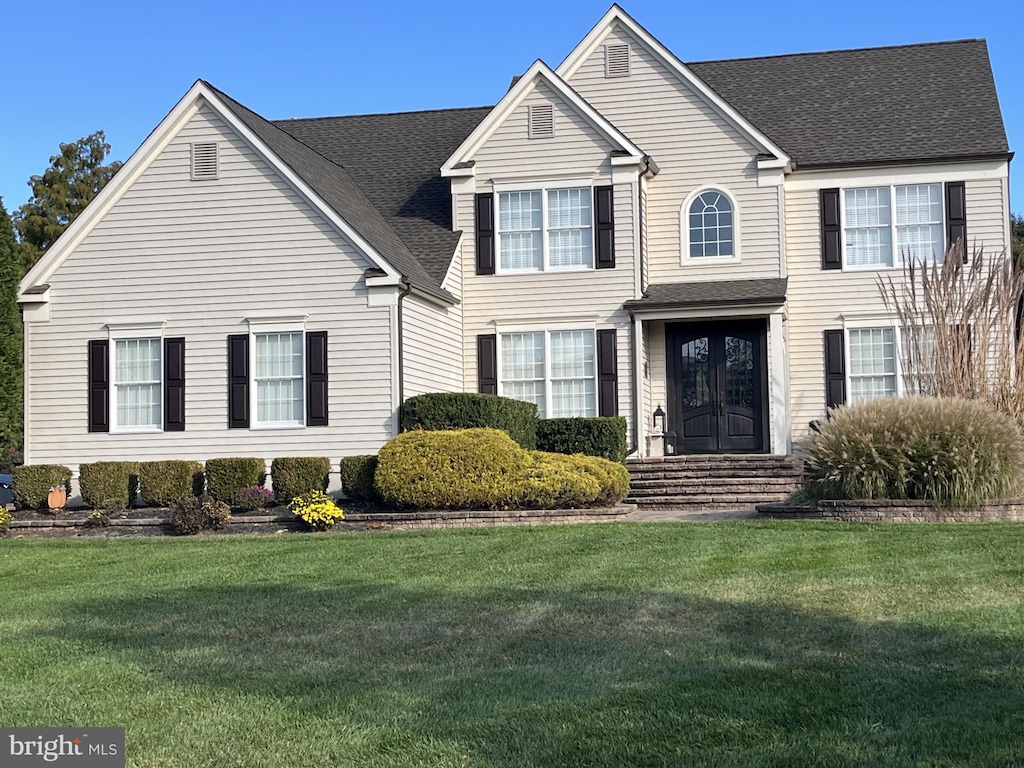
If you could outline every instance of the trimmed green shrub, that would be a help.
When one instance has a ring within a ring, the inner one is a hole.
[[[368,501],[377,500],[377,495],[374,486],[374,478],[378,463],[378,457],[374,455],[358,455],[343,457],[339,463],[340,475],[342,488],[347,498],[354,500]]]
[[[139,464],[139,478],[140,492],[145,502],[150,506],[169,507],[186,495],[201,495],[203,491],[204,467],[198,462],[178,460],[143,462]]]
[[[227,503],[232,502],[238,489],[251,486],[264,486],[266,478],[265,461],[259,458],[214,458],[206,461],[205,468],[207,494],[219,501]]]
[[[628,491],[628,476],[624,466],[598,457],[574,456],[523,450],[502,430],[480,428],[454,431],[423,431],[402,433],[381,448],[375,479],[376,490],[386,503],[408,508],[440,509],[574,508],[619,503]]]
[[[193,496],[189,495],[180,498],[171,513],[171,522],[178,534],[185,535],[194,535],[203,530],[221,530],[227,527],[230,516],[230,509],[226,503],[215,500],[210,495]]]
[[[4,507],[0,507],[0,537],[6,536],[13,518],[10,512]]]
[[[803,448],[804,489],[809,499],[920,499],[951,507],[973,507],[986,500],[1017,497],[1022,491],[1022,468],[1024,464],[1024,440],[1013,420],[983,402],[951,398],[910,397],[879,399],[833,410],[830,419],[819,424],[818,431],[809,433]]]
[[[454,430],[474,428],[490,428],[504,430],[522,447],[531,450],[536,448],[536,406],[530,403],[492,395],[469,393],[429,393],[410,398],[401,406],[401,425],[403,431],[420,430]]]
[[[47,497],[51,488],[63,486],[70,498],[71,490],[71,470],[67,467],[59,465],[22,465],[14,467],[12,471],[14,504],[18,510],[29,510],[46,509],[48,505]]]
[[[627,431],[625,418],[618,416],[610,417],[583,417],[542,419],[537,422],[537,448],[542,451],[565,454],[580,454],[603,457],[612,461],[621,462],[625,460],[627,449]]]
[[[306,495],[316,491],[325,492],[328,486],[331,467],[329,458],[324,457],[283,457],[273,459],[271,469],[271,480],[276,502],[280,504],[289,504],[293,498]]]
[[[79,483],[83,501],[89,508],[98,509],[111,502],[118,502],[125,507],[133,506],[138,490],[138,478],[140,467],[139,462],[97,462],[81,465],[79,469]]]

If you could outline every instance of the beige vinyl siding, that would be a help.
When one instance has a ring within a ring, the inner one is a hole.
[[[629,440],[633,440],[631,333],[630,317],[621,305],[635,294],[634,275],[635,262],[632,219],[635,210],[636,188],[634,184],[617,184],[614,191],[616,268],[603,270],[477,276],[475,272],[474,197],[470,194],[456,194],[458,228],[464,231],[463,257],[466,268],[463,275],[465,390],[477,391],[477,334],[494,334],[497,324],[542,330],[557,324],[561,327],[576,321],[580,329],[617,329],[619,414],[627,418],[630,425]]]
[[[326,455],[336,462],[341,455],[373,452],[393,433],[391,308],[369,307],[362,272],[371,264],[208,106],[194,115],[51,277],[50,322],[32,324],[28,416],[28,453],[31,463],[77,464],[101,460],[205,459],[214,456]],[[328,331],[330,427],[271,430],[227,429],[227,335],[248,332],[247,316],[308,316],[305,329]],[[186,431],[150,434],[90,434],[87,430],[86,360],[88,340],[109,338],[105,323],[164,320],[163,336],[186,338]],[[196,182],[190,181],[190,145],[194,140],[219,142],[220,180]]]
[[[648,183],[646,217],[650,283],[670,283],[687,281],[778,277],[780,273],[780,199],[778,187],[757,187],[756,147],[623,28],[616,22],[602,43],[628,43],[632,50],[632,69],[629,77],[605,78],[603,44],[599,44],[568,81],[570,85],[625,135],[654,158],[661,172]],[[701,187],[719,187],[732,194],[738,206],[740,262],[681,261],[682,247],[680,216],[686,198]]]
[[[410,294],[403,301],[403,352],[404,398],[428,392],[457,392],[463,390],[462,304],[444,308]],[[455,255],[445,284],[450,292],[457,296],[461,295],[461,248]]]
[[[541,80],[536,85],[472,155],[478,184],[502,179],[549,178],[554,174],[579,172],[588,178],[595,173],[610,174],[609,153],[612,147],[608,139],[583,117],[552,88]],[[530,139],[528,133],[528,110],[530,105],[552,104],[554,113],[554,137]]]
[[[788,336],[792,438],[796,441],[806,433],[808,422],[825,416],[824,354],[823,330],[843,328],[843,318],[854,319],[877,316],[881,326],[887,322],[877,282],[881,275],[902,279],[902,269],[861,271],[821,270],[819,188],[841,186],[836,179],[821,174],[817,189],[786,190],[788,283]],[[1005,178],[973,180],[966,180],[966,192],[968,236],[974,246],[983,244],[988,254],[1002,252],[1007,243],[1007,207]],[[871,186],[870,179],[860,179],[855,186]],[[955,173],[946,180],[959,181],[965,177]]]

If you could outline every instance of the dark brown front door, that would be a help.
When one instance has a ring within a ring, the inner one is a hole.
[[[669,428],[677,434],[677,453],[716,452],[758,452],[765,451],[767,383],[766,324],[760,321],[668,325],[666,329],[668,352],[667,362],[669,419]]]

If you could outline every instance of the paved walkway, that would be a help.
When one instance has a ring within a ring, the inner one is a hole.
[[[638,522],[707,522],[729,520],[749,519],[758,517],[756,511],[752,510],[696,512],[687,510],[638,510],[625,517],[625,521]]]

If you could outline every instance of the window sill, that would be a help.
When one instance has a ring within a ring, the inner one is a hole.
[[[250,431],[275,431],[298,430],[306,430],[306,424],[296,423],[268,423],[266,424],[254,424],[250,427]]]
[[[713,264],[717,265],[726,264],[737,264],[741,263],[741,259],[738,254],[733,256],[706,256],[702,257],[692,256],[685,256],[680,259],[681,266],[690,266],[704,264]]]
[[[505,269],[501,270],[496,270],[495,275],[500,276],[545,275],[567,273],[596,272],[596,269],[592,266],[579,266],[577,267],[558,267],[546,269],[534,269],[512,270]]]
[[[164,432],[163,428],[155,427],[125,428],[116,428],[112,427],[109,431],[109,434],[127,435],[136,434],[161,434]]]

